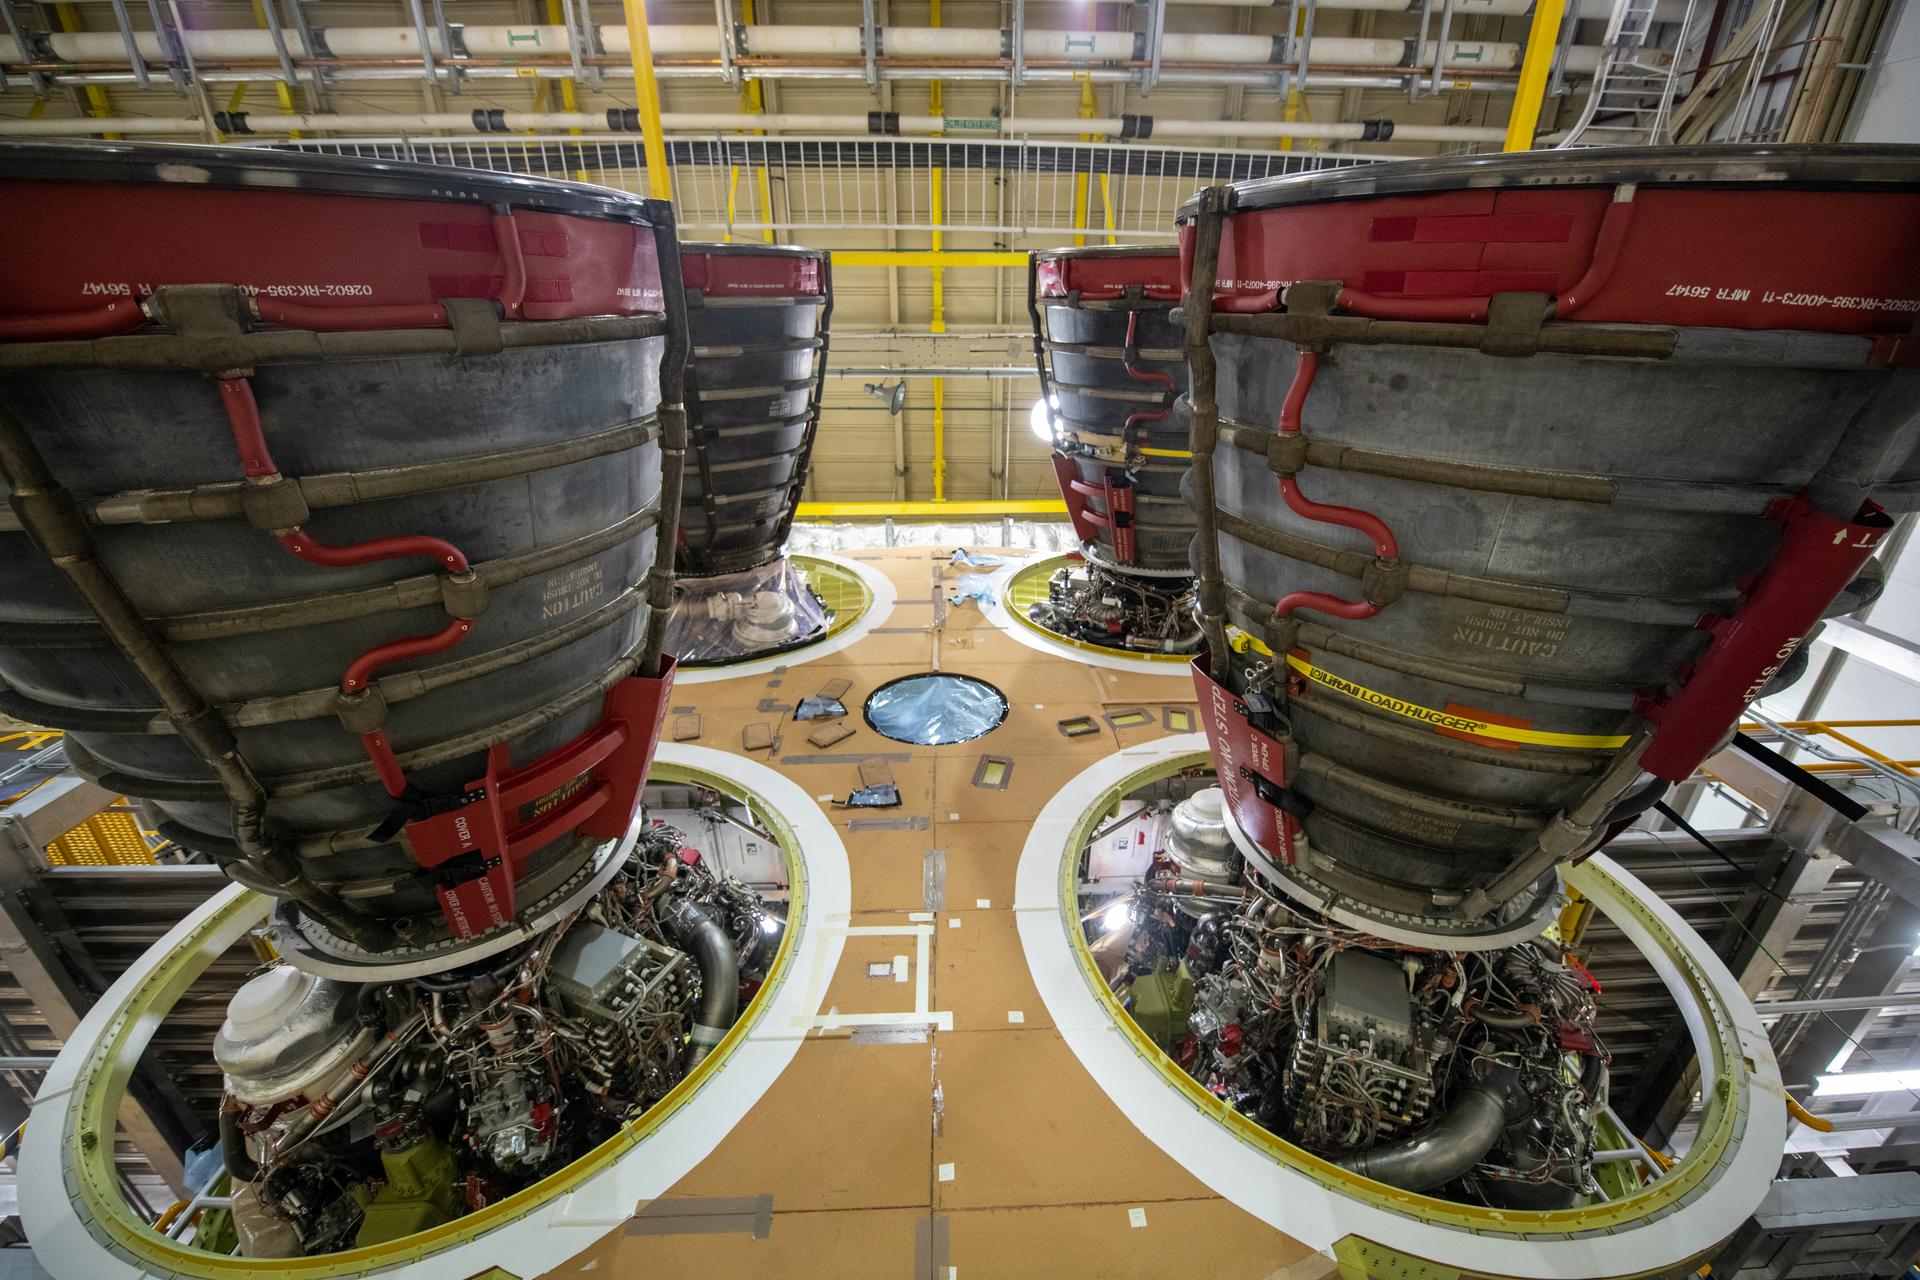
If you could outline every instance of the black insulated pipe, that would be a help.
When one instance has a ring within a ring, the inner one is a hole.
[[[1481,1161],[1524,1105],[1510,1070],[1501,1069],[1461,1093],[1453,1106],[1438,1122],[1421,1133],[1400,1142],[1350,1156],[1334,1162],[1347,1171],[1409,1191],[1423,1191],[1439,1187],[1465,1174]]]
[[[725,930],[702,907],[668,894],[657,910],[663,927],[694,957],[702,976],[702,999],[692,1034],[687,1065],[689,1072],[703,1061],[729,1030],[737,1017],[740,980],[738,957]]]

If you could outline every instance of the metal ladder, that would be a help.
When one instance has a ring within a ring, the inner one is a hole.
[[[1695,0],[1689,0],[1671,54],[1649,44],[1659,0],[1615,0],[1602,44],[1602,51],[1581,116],[1558,145],[1561,149],[1607,145],[1658,145],[1670,142],[1670,112],[1677,85],[1679,57],[1683,54]]]

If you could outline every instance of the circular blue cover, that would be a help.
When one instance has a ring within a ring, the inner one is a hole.
[[[1009,709],[1006,697],[990,684],[965,676],[933,673],[904,676],[880,687],[866,701],[864,712],[870,727],[891,740],[923,745],[943,745],[968,741],[994,730],[1005,720]]]

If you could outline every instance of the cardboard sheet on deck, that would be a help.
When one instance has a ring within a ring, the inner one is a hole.
[[[777,719],[754,710],[763,698],[790,701],[840,678],[856,738],[824,750],[806,744],[802,726],[779,716],[780,752],[756,755],[813,795],[844,796],[860,783],[861,760],[881,757],[903,793],[900,809],[826,811],[847,845],[854,919],[815,925],[898,923],[926,910],[928,852],[936,849],[941,899],[929,940],[930,1009],[954,1014],[954,1029],[915,1043],[856,1041],[845,1032],[807,1035],[791,1064],[742,1121],[671,1194],[692,1197],[773,1196],[772,1230],[764,1241],[745,1235],[627,1237],[616,1231],[596,1247],[600,1275],[864,1277],[916,1276],[915,1227],[943,1214],[951,1264],[965,1280],[991,1276],[1168,1274],[1204,1247],[1208,1274],[1261,1280],[1304,1256],[1301,1246],[1220,1199],[1140,1134],[1091,1079],[1054,1029],[1029,975],[1012,913],[1016,866],[1038,810],[1077,773],[1120,747],[1164,736],[1162,706],[1193,701],[1184,667],[1157,674],[1107,673],[1006,640],[971,606],[950,611],[947,625],[976,644],[936,645],[929,553],[901,550],[865,560],[896,583],[901,602],[885,628],[818,662],[794,662],[771,691],[760,676],[681,688],[675,700],[707,716],[709,727]],[[859,715],[867,695],[888,679],[934,669],[986,679],[1009,697],[1009,716],[1000,728],[974,741],[935,749],[882,740]],[[847,1012],[912,1009],[915,983],[868,976],[868,967],[918,955],[911,935],[851,939],[821,1003]],[[1015,766],[1004,792],[971,785],[982,753],[1011,759]],[[1116,734],[1102,714],[1125,704],[1152,710],[1155,724]],[[859,818],[926,817],[926,829],[848,829]],[[1065,715],[1091,716],[1099,732],[1067,740],[1056,726]],[[1145,1204],[1150,1226],[1129,1229],[1127,1207]],[[737,753],[736,729],[711,738]]]

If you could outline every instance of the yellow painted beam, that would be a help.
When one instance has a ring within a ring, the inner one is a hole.
[[[944,503],[946,467],[944,402],[944,379],[937,376],[932,379],[933,416],[932,469],[934,501]],[[941,261],[944,257],[942,233],[937,229],[932,232],[930,333],[939,334],[946,333],[944,278],[945,267]],[[931,221],[937,226],[943,222],[944,198],[944,174],[941,168],[931,170]]]
[[[753,166],[750,177],[755,188],[762,227],[761,240],[765,243],[775,242],[769,172],[764,166]],[[743,112],[754,115],[764,114],[764,92],[759,79],[743,80],[741,103]],[[740,176],[740,166],[732,166],[729,178],[728,205],[728,225],[732,225],[735,215],[735,192]],[[755,23],[754,0],[743,0],[740,12],[740,22],[747,27]],[[764,130],[752,130],[752,136],[765,136]],[[733,238],[730,230],[724,238],[730,243]]]
[[[934,257],[931,273],[931,304],[930,331],[936,335],[946,332],[945,313],[944,266],[938,261],[944,250],[944,237],[940,228],[944,222],[944,169],[937,166],[930,170],[930,222],[934,228],[931,235],[931,247]],[[932,423],[932,464],[933,494],[936,504],[945,502],[946,455],[944,379],[937,376],[932,379],[933,418]],[[936,77],[930,86],[930,115],[944,118],[944,90],[942,81]],[[942,0],[929,0],[930,25],[935,29],[942,27]]]
[[[1006,516],[1065,517],[1068,511],[1063,500],[1032,500],[953,502],[801,502],[797,508],[797,518],[804,520],[829,521],[868,521],[885,519],[999,517]]]
[[[1532,149],[1563,12],[1565,0],[1538,0],[1535,6],[1507,130],[1503,150],[1512,152]]]
[[[85,92],[92,115],[97,118],[112,118],[116,111],[106,90],[102,85],[86,85]],[[81,32],[82,28],[75,5],[71,3],[60,3],[55,6],[56,15],[63,31],[69,33]],[[103,139],[118,140],[124,135],[117,133],[103,133]]]
[[[1287,123],[1294,123],[1300,120],[1306,108],[1305,96],[1297,89],[1291,89],[1288,94],[1283,111],[1283,120]],[[1280,149],[1284,151],[1291,151],[1293,147],[1293,138],[1289,136],[1281,138]]]
[[[1073,213],[1073,226],[1077,229],[1087,226],[1089,204],[1090,186],[1089,173],[1076,173],[1075,179]],[[1080,117],[1090,119],[1094,116],[1096,104],[1090,76],[1084,72],[1075,72],[1080,84]],[[1076,231],[1073,244],[1083,247],[1086,243],[1086,236]],[[1079,137],[1081,142],[1090,143],[1096,140],[1094,135],[1082,133]],[[1106,192],[1106,175],[1102,175],[1103,200]]]
[[[990,267],[1025,266],[1028,260],[1025,252],[947,250],[936,253],[908,250],[831,250],[832,263],[837,267],[962,267]]]
[[[672,183],[663,141],[660,95],[654,67],[650,36],[644,0],[623,0],[624,14],[628,33],[650,195],[657,199],[672,200]]]

